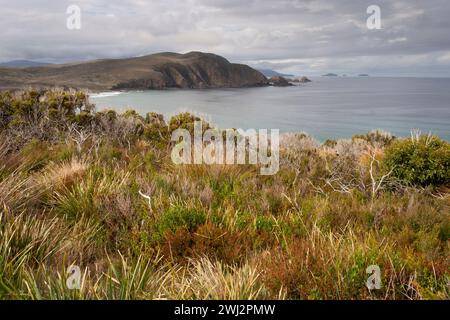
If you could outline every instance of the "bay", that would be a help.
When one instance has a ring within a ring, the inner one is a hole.
[[[99,110],[110,108],[121,112],[131,108],[143,114],[152,111],[164,114],[166,118],[183,111],[189,111],[200,115],[217,126],[223,128],[255,128],[280,129],[281,132],[307,132],[319,140],[342,138],[348,138],[357,133],[365,133],[372,129],[382,129],[398,136],[409,136],[411,129],[419,129],[424,133],[430,132],[450,141],[450,78],[334,77],[312,78],[313,82],[291,87],[276,87],[221,89],[177,89],[102,93],[92,95],[91,100]]]

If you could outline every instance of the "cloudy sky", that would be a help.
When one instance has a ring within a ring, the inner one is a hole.
[[[233,62],[246,63],[258,68],[267,67],[280,71],[302,75],[317,75],[327,72],[351,74],[367,73],[375,75],[426,76],[450,76],[450,0],[404,0],[400,1],[370,0],[139,0],[14,0],[0,0],[0,61],[23,59],[56,63],[78,61],[99,58],[111,58],[135,56],[164,51],[184,52],[193,51],[205,51],[222,55]],[[67,7],[73,4],[81,8],[81,30],[70,30],[66,27]],[[366,11],[369,5],[378,5],[381,9],[381,30],[369,30],[365,22],[369,16]]]

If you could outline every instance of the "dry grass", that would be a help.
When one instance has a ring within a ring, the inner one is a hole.
[[[257,166],[192,165],[174,166],[169,158],[171,144],[161,131],[157,136],[138,134],[136,124],[151,134],[154,124],[143,119],[126,120],[124,115],[106,113],[92,115],[91,120],[100,117],[100,121],[84,126],[76,121],[74,127],[88,138],[79,143],[73,142],[74,131],[63,122],[53,127],[59,134],[51,139],[23,140],[13,147],[26,123],[12,130],[2,126],[0,135],[5,138],[0,145],[0,298],[5,299],[449,299],[450,207],[447,184],[434,188],[407,186],[392,177],[383,165],[385,147],[393,138],[388,134],[376,131],[347,140],[329,141],[322,145],[305,134],[288,134],[281,138],[280,171],[274,176],[260,176]],[[382,273],[382,289],[369,291],[365,285],[368,276],[365,271],[371,263],[380,266]],[[69,290],[66,285],[67,267],[73,264],[81,267],[82,278],[80,290]]]

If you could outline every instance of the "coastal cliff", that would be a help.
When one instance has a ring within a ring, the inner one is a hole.
[[[29,86],[42,87],[62,86],[67,87],[88,89],[92,90],[149,89],[184,88],[229,88],[263,86],[268,84],[266,77],[258,71],[246,65],[230,63],[227,59],[211,53],[193,52],[185,54],[172,53],[166,52],[134,58],[99,60],[74,64],[54,65],[18,69],[6,68],[0,68],[0,88],[7,89],[21,88]]]

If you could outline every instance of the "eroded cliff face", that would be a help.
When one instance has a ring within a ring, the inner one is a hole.
[[[234,64],[219,56],[211,54],[195,53],[184,54],[168,61],[163,61],[153,66],[154,73],[146,77],[139,79],[133,79],[129,81],[120,83],[113,88],[116,89],[131,88],[148,89],[179,88],[209,88],[261,86],[267,84],[267,79],[259,72],[246,65]]]
[[[19,70],[5,69],[0,69],[0,87],[37,86],[47,87],[52,86],[63,86],[96,90],[141,89],[190,88],[215,88],[263,86],[268,84],[267,78],[258,71],[246,65],[231,63],[223,57],[208,53],[192,52],[187,54],[161,53],[137,58],[101,60],[69,65],[55,65],[47,67],[27,68]]]

